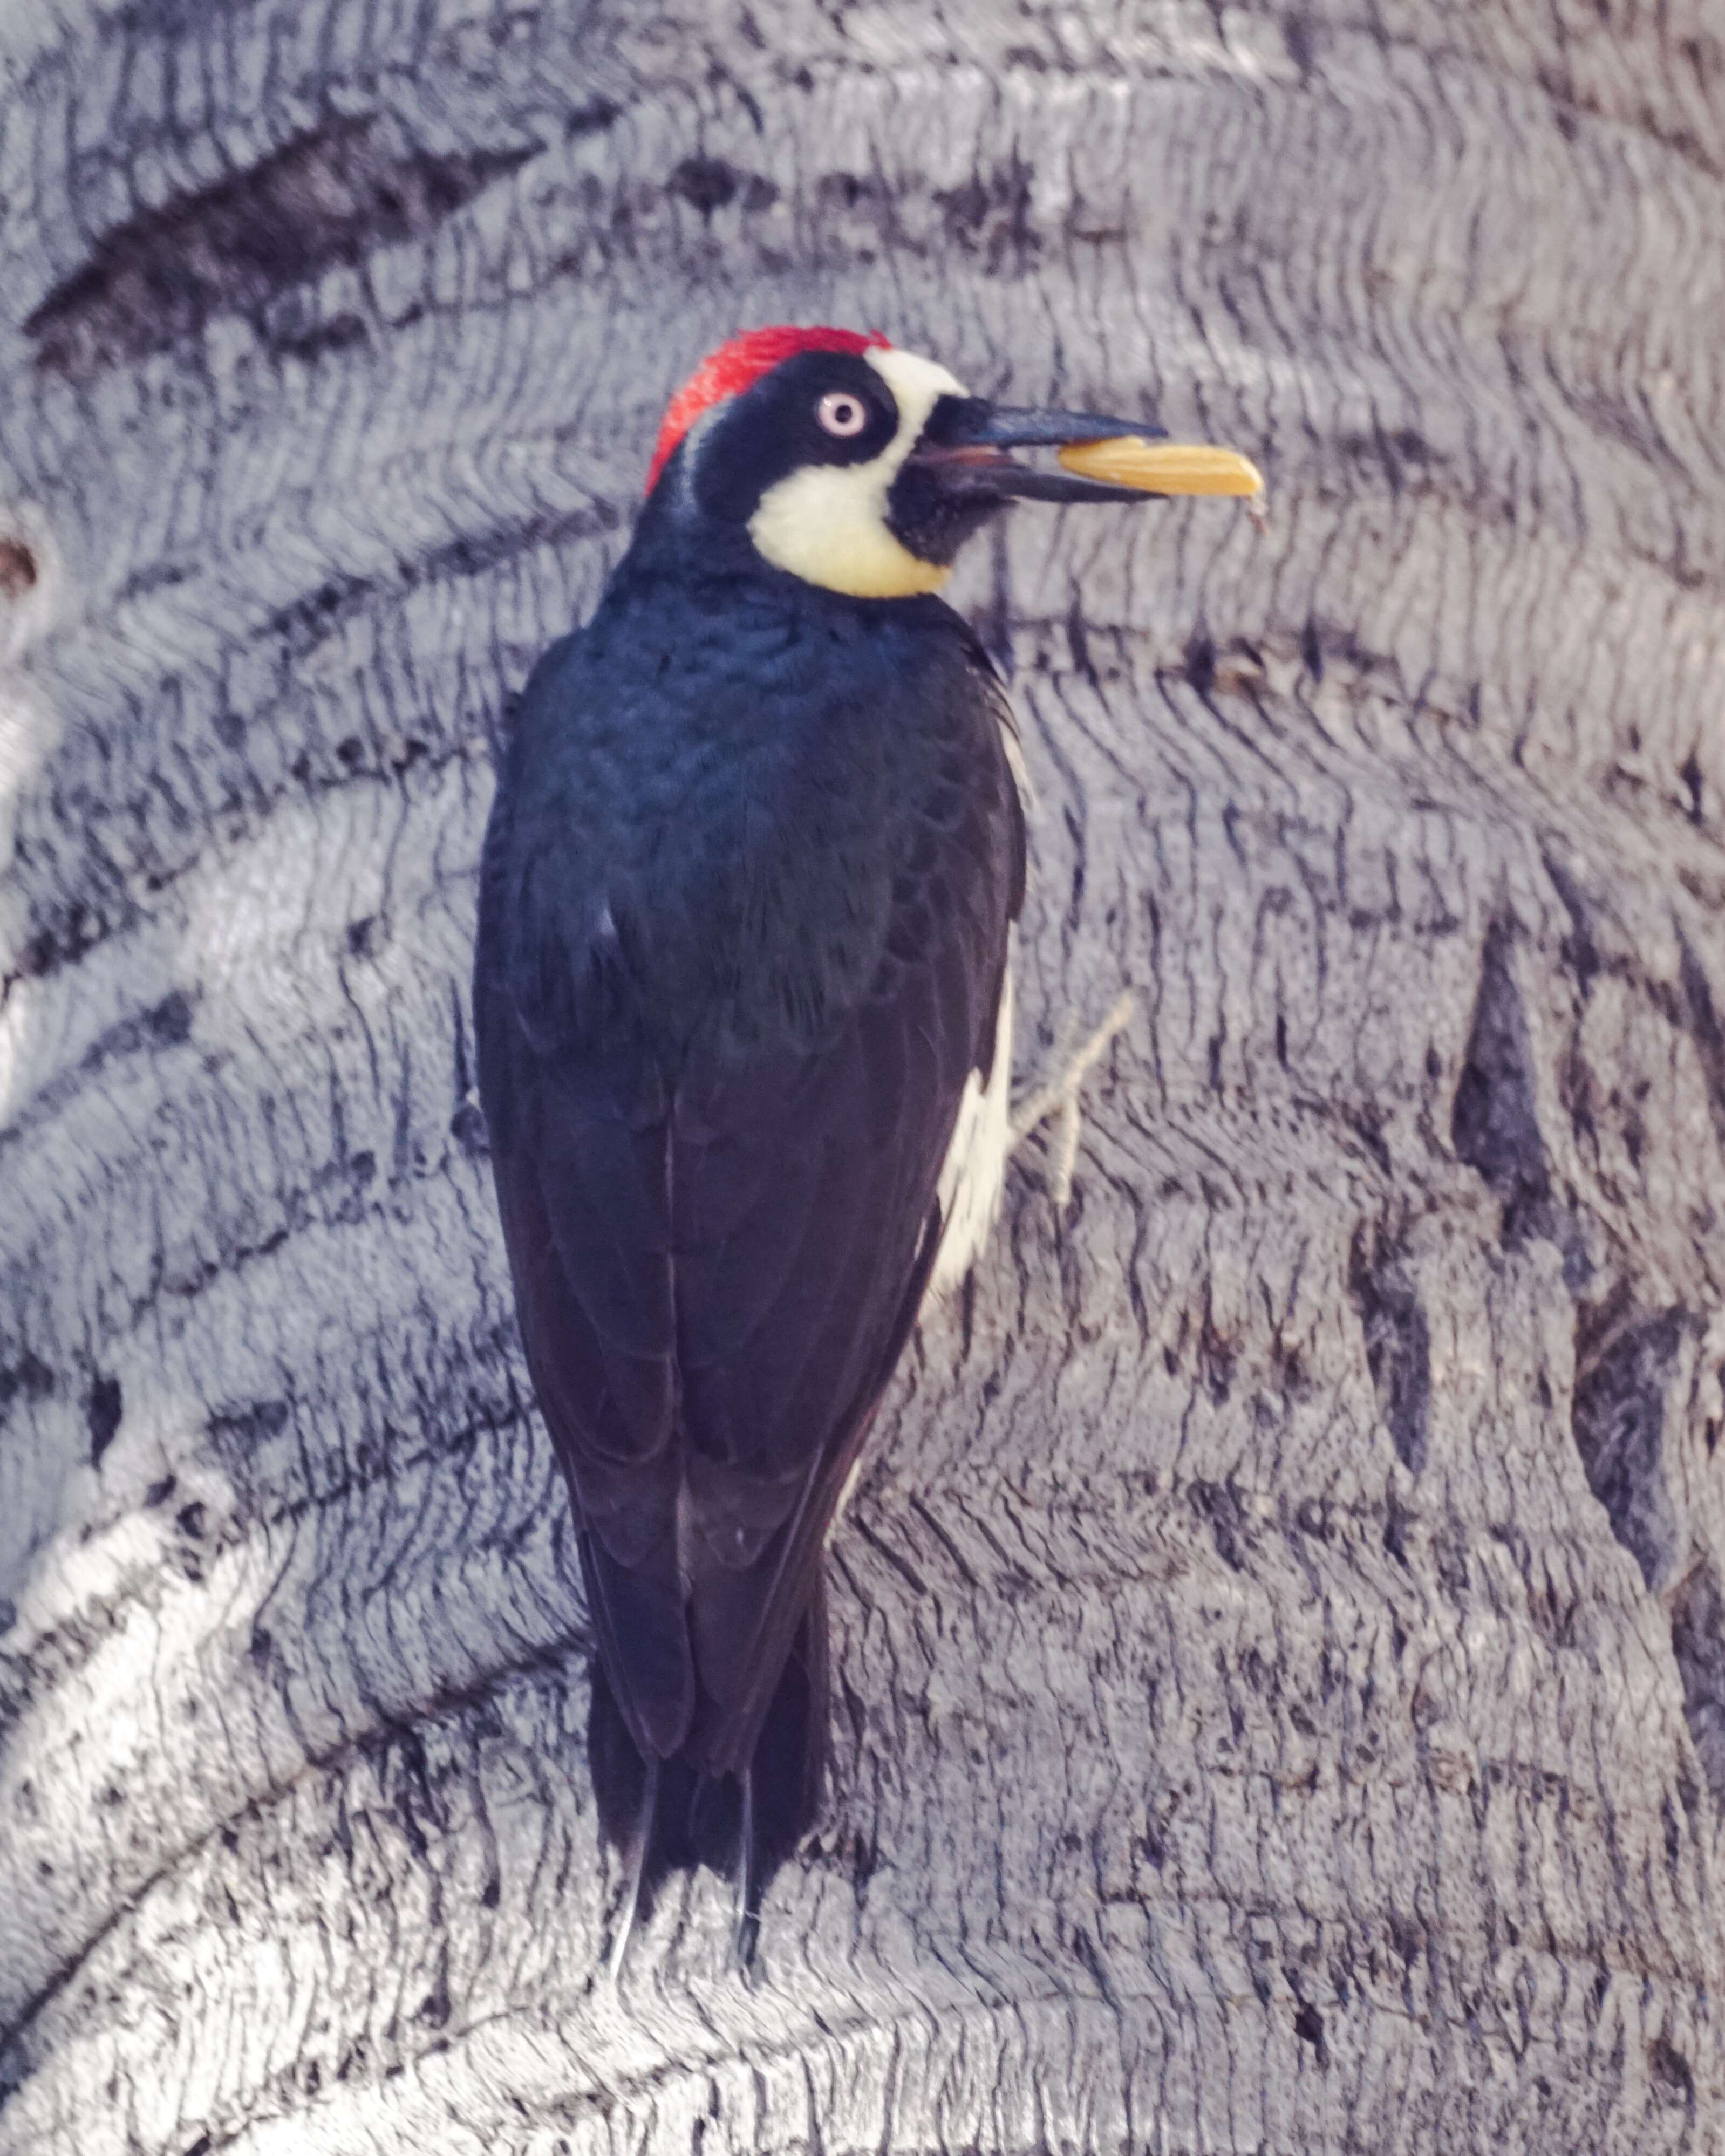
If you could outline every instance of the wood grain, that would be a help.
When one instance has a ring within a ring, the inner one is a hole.
[[[497,6],[445,0],[49,0],[0,23],[0,2149],[8,2156],[629,2151],[1703,2152],[1725,2146],[1719,1823],[1725,1797],[1725,49],[1710,0],[1231,4]],[[581,1757],[585,1631],[565,1502],[521,1364],[473,1086],[465,984],[491,747],[536,649],[588,608],[625,538],[660,408],[694,359],[739,323],[788,318],[877,326],[987,393],[1146,415],[1250,454],[1270,484],[1267,531],[1216,502],[1018,517],[962,594],[1012,662],[1037,799],[1020,999],[1029,1079],[1065,1022],[1140,997],[1095,1085],[1070,1215],[1055,1219],[1033,1141],[973,1289],[922,1326],[834,1553],[837,1772],[819,1845],[773,1888],[757,1989],[728,1971],[726,1897],[710,1879],[666,1897],[622,1999],[598,1974],[607,1888]]]

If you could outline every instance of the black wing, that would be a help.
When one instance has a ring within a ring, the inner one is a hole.
[[[1023,892],[1023,819],[1001,745],[995,692],[977,675],[973,716],[923,800],[897,806],[890,880],[865,983],[805,1040],[783,1038],[744,1050],[719,1027],[674,1057],[654,1022],[630,911],[611,891],[583,893],[588,932],[569,937],[567,891],[542,898],[544,857],[522,841],[501,793],[488,839],[475,998],[481,1085],[524,1345],[575,1503],[602,1669],[625,1728],[644,1760],[681,1760],[704,1774],[741,1774],[748,1764],[787,1661],[817,1592],[823,1542],[849,1471],[914,1321],[939,1237],[935,1188],[968,1075],[989,1070],[1011,919]]]

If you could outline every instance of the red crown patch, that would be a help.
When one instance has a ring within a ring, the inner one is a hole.
[[[870,347],[887,347],[890,341],[877,332],[861,333],[831,326],[799,327],[777,326],[743,331],[711,353],[677,392],[665,411],[647,478],[645,491],[650,494],[665,465],[697,418],[710,407],[742,392],[784,360],[803,351],[819,350],[859,353]]]

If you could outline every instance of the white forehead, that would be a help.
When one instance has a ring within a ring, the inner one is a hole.
[[[862,356],[886,382],[901,413],[901,424],[895,441],[915,443],[938,399],[946,395],[964,396],[968,393],[948,370],[934,361],[915,353],[889,346],[868,348]]]

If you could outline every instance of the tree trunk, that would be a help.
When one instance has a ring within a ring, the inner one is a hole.
[[[1033,6],[360,0],[8,0],[0,147],[0,2148],[8,2156],[395,2151],[1694,2151],[1725,2147],[1720,1809],[1725,1804],[1725,934],[1724,54],[1716,0]],[[598,1971],[611,1906],[583,1757],[586,1636],[566,1499],[525,1383],[473,1086],[465,983],[491,746],[536,650],[589,608],[625,537],[660,407],[696,357],[737,326],[783,318],[877,326],[988,393],[1137,412],[1248,451],[1270,475],[1267,530],[1219,503],[1017,518],[962,594],[1011,660],[1036,797],[1023,973],[1025,1076],[1130,983],[1136,1016],[1094,1078],[1071,1209],[1058,1219],[1034,1141],[970,1291],[925,1317],[833,1554],[836,1764],[824,1830],[769,1897],[758,1984],[731,1973],[728,1894],[706,1876],[666,1894],[619,1997]]]

